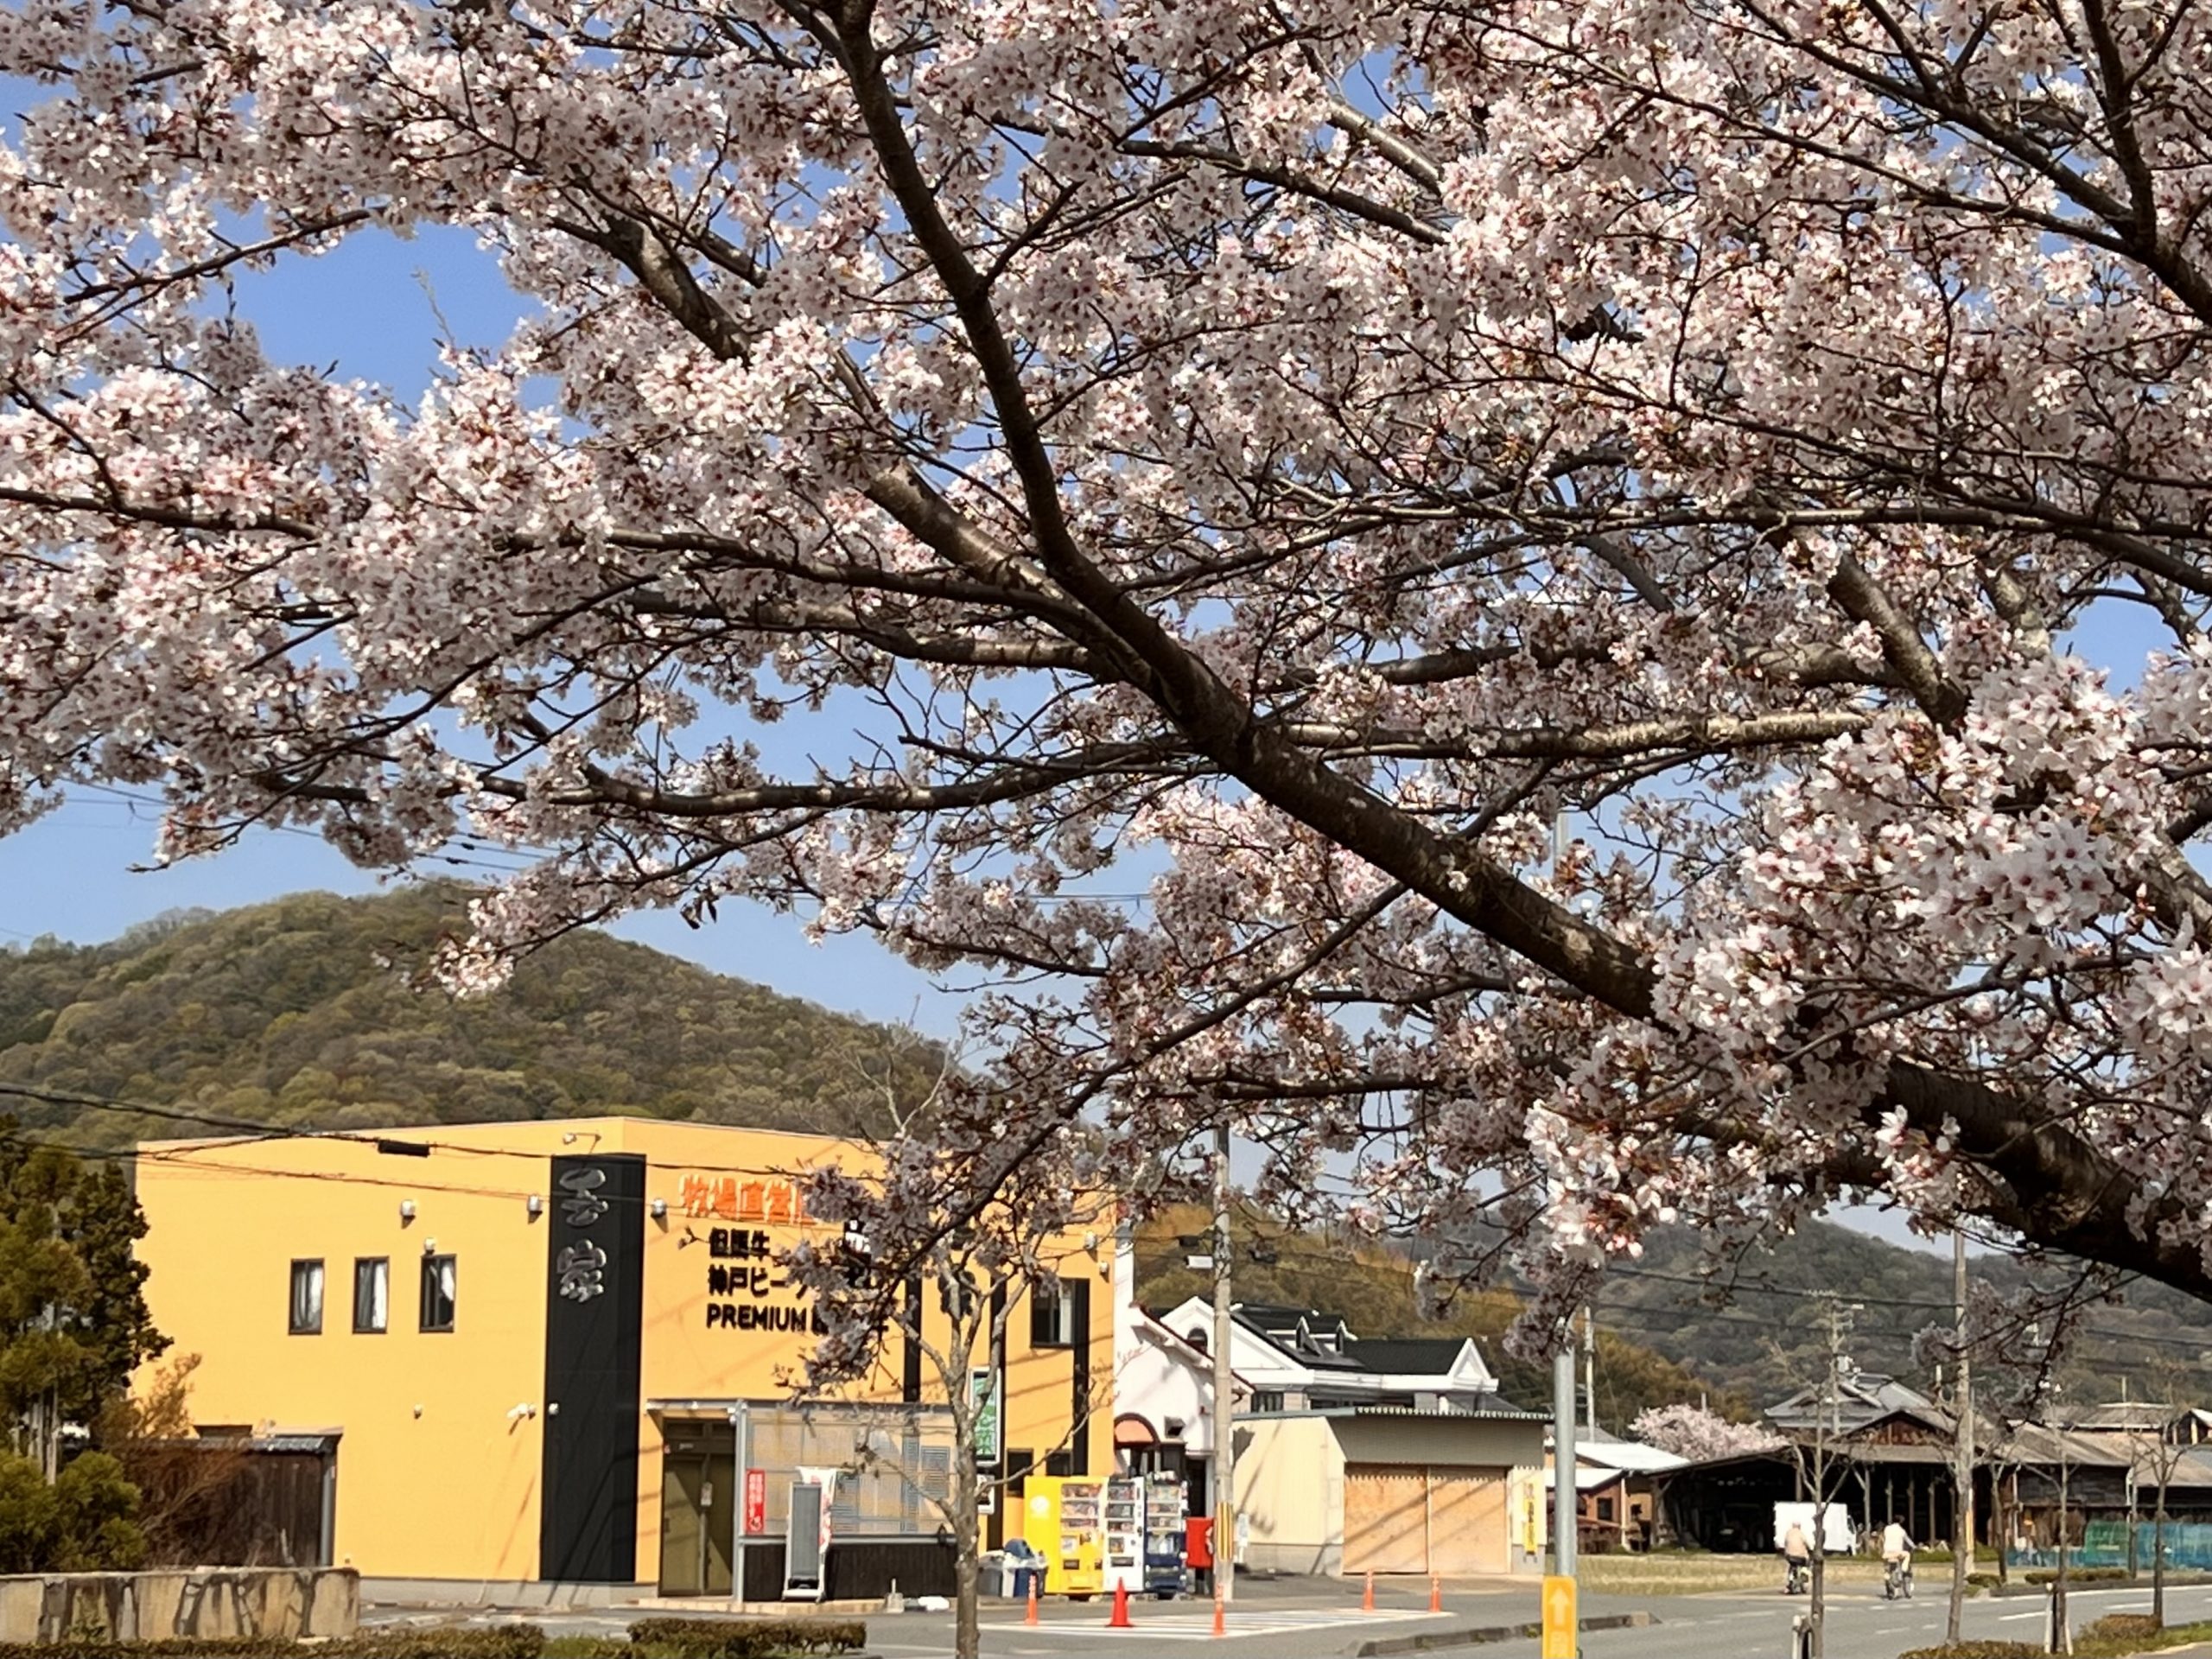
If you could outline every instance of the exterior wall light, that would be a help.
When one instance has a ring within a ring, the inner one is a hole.
[[[416,1206],[412,1199],[403,1199],[398,1205],[401,1222],[404,1224],[411,1222],[416,1218]]]
[[[661,1198],[655,1198],[651,1202],[649,1208],[652,1217],[657,1221],[665,1221],[668,1211],[667,1201]]]
[[[525,1203],[526,1212],[531,1220],[537,1220],[543,1212],[543,1200],[539,1195],[532,1194],[527,1197]]]

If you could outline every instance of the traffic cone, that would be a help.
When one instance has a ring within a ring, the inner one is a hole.
[[[1024,1622],[1027,1626],[1036,1626],[1040,1623],[1037,1575],[1031,1573],[1027,1579],[1027,1610]]]
[[[1364,1591],[1362,1609],[1365,1613],[1376,1611],[1374,1575],[1370,1569],[1365,1575]]]
[[[1433,1575],[1429,1608],[1430,1613],[1440,1613],[1444,1611],[1441,1594],[1440,1576]]]
[[[1212,1635],[1217,1637],[1226,1637],[1224,1603],[1217,1592],[1213,1600]]]
[[[1111,1613],[1107,1624],[1108,1629],[1130,1629],[1135,1627],[1130,1618],[1127,1581],[1116,1580]]]

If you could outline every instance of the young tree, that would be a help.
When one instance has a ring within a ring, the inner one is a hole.
[[[996,1200],[952,1224],[946,1221],[945,1196],[966,1192],[976,1175],[946,1144],[981,1141],[987,1155],[1003,1155],[973,1121],[967,1135],[922,1135],[910,1116],[898,1138],[877,1147],[882,1173],[817,1171],[809,1186],[809,1210],[821,1219],[845,1224],[838,1245],[801,1244],[790,1261],[793,1279],[810,1290],[822,1326],[798,1386],[803,1397],[832,1395],[878,1381],[893,1346],[911,1343],[924,1358],[928,1395],[947,1409],[952,1436],[949,1491],[922,1493],[940,1511],[955,1548],[955,1659],[976,1659],[980,1642],[979,1612],[982,1498],[1007,1478],[996,1459],[987,1470],[979,1456],[979,1429],[985,1412],[1001,1413],[997,1438],[1004,1447],[1004,1363],[1009,1319],[1028,1315],[1031,1298],[1057,1294],[1081,1230],[1111,1237],[1111,1205],[1095,1162],[1062,1157],[1040,1158],[1018,1173],[999,1172]],[[948,1071],[929,1114],[989,1109]]]
[[[921,965],[1004,971],[1009,994],[982,1000],[1008,1141],[1035,1149],[1097,1106],[1135,1162],[1231,1109],[1273,1154],[1262,1198],[1315,1199],[1319,1167],[1354,1167],[1356,1217],[1441,1232],[1503,1222],[1565,1313],[1590,1267],[1677,1215],[1738,1238],[1866,1190],[1941,1224],[1957,1215],[2200,1293],[2212,1160],[2197,1156],[2212,892],[2190,856],[2206,836],[2212,456],[2202,396],[2212,312],[2211,19],[2180,0],[2053,8],[1629,0],[1615,6],[874,0],[353,0],[38,1],[0,16],[0,71],[43,89],[1,155],[0,818],[20,824],[79,780],[164,790],[166,859],[267,824],[313,826],[368,866],[404,866],[464,836],[539,859],[484,902],[448,970],[467,985],[559,929],[641,906],[806,905],[817,928],[869,928]],[[369,236],[465,228],[520,297],[511,339],[448,351],[420,404],[268,354],[251,325],[252,272]],[[978,1190],[939,1195],[948,1228],[994,1202]]]
[[[29,1459],[49,1483],[60,1474],[63,1429],[72,1425],[88,1430],[106,1406],[126,1390],[132,1370],[168,1345],[153,1326],[142,1294],[147,1271],[130,1256],[130,1243],[144,1233],[143,1215],[118,1169],[89,1167],[64,1149],[17,1139],[0,1121],[0,1419],[9,1423],[16,1452]]]

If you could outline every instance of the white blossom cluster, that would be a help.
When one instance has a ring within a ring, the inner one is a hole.
[[[870,1225],[920,1262],[1027,1160],[1087,1157],[1133,1193],[1171,1194],[1183,1155],[1225,1118],[1266,1147],[1271,1203],[1427,1237],[1446,1277],[1511,1258],[1550,1287],[1533,1331],[1651,1226],[1686,1218],[1738,1243],[1855,1192],[2212,1288],[2211,889],[2192,860],[2211,821],[2212,26],[2181,2],[1502,0],[1497,4],[1154,0],[22,0],[0,16],[0,72],[40,89],[0,164],[0,829],[89,780],[163,791],[162,857],[189,856],[259,823],[315,828],[366,866],[401,868],[461,839],[528,855],[442,965],[466,989],[561,929],[637,908],[766,899],[976,985],[974,1099],[908,1138]],[[429,226],[471,230],[526,314],[496,351],[449,351],[419,403],[268,356],[232,296],[247,272]]]

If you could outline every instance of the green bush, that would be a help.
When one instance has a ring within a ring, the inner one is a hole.
[[[829,1655],[857,1651],[866,1644],[866,1626],[859,1621],[796,1618],[731,1620],[686,1618],[657,1618],[637,1621],[628,1627],[632,1646],[670,1659],[785,1659],[789,1656]]]
[[[498,1626],[370,1630],[340,1640],[314,1644],[311,1651],[317,1655],[333,1655],[340,1659],[539,1659],[545,1646],[545,1633],[536,1624],[518,1624]]]
[[[2125,1568],[2117,1567],[2069,1567],[2066,1576],[2069,1585],[2126,1580],[2128,1576]],[[2058,1573],[2056,1568],[2040,1568],[2027,1572],[2024,1576],[2025,1582],[2034,1585],[2049,1585],[2056,1582]]]
[[[1909,1650],[1900,1656],[1900,1659],[2044,1659],[2044,1650],[2040,1643],[1999,1640],[1974,1640]]]
[[[2158,1627],[2145,1615],[2114,1615],[2096,1621],[2078,1632],[2074,1646],[2077,1659],[2129,1659],[2133,1656],[2168,1649],[2196,1645],[2212,1638],[2212,1622]],[[2118,1623],[2121,1627],[2116,1631],[2107,1629]]]
[[[48,1571],[80,1572],[132,1569],[143,1563],[147,1541],[133,1519],[139,1504],[139,1491],[127,1480],[117,1459],[104,1452],[86,1452],[70,1462],[53,1484],[46,1481],[38,1464],[26,1458],[0,1453],[0,1573],[18,1573]]]

